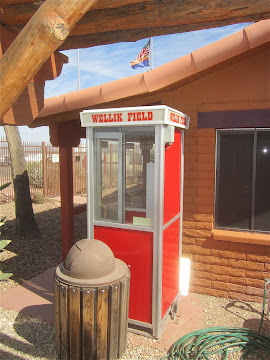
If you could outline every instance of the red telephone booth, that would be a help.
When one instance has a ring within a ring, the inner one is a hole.
[[[86,128],[87,150],[87,221],[88,237],[104,241],[112,250],[116,257],[126,262],[130,268],[131,274],[129,318],[129,327],[137,332],[144,331],[158,338],[162,333],[170,314],[179,302],[179,268],[181,252],[181,238],[183,203],[183,163],[184,129],[188,128],[189,117],[180,112],[166,106],[153,106],[91,110],[86,110],[81,113],[81,124]]]

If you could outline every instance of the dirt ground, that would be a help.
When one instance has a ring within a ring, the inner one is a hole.
[[[0,217],[6,216],[6,221],[2,228],[0,238],[12,241],[5,250],[0,253],[0,258],[4,266],[4,271],[13,273],[12,279],[0,282],[0,293],[3,293],[50,268],[58,265],[62,262],[61,257],[61,232],[59,203],[49,201],[42,205],[33,204],[36,220],[42,235],[41,239],[29,240],[16,238],[16,227],[14,215],[14,203],[0,205]],[[0,307],[0,358],[5,360],[18,359],[57,359],[55,350],[54,325],[24,315],[15,311]],[[231,327],[240,327],[250,328],[257,331],[260,321],[263,304],[243,302],[230,299],[217,298],[203,295],[189,296],[185,301],[187,306],[195,306],[200,309],[203,328],[220,326]],[[167,353],[169,346],[164,346],[166,342],[128,333],[128,348],[121,360],[159,360]],[[75,240],[86,238],[86,213],[75,216]],[[266,315],[261,332],[270,338],[270,317]],[[181,312],[176,319],[176,326],[182,326]],[[240,355],[231,355],[228,360],[241,359]],[[190,314],[195,317],[200,314]]]

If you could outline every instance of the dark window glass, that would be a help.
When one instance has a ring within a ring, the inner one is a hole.
[[[261,231],[270,231],[270,131],[232,131],[230,132],[220,132],[218,138],[217,180],[216,205],[216,217],[215,219],[216,227],[224,228],[254,230]]]
[[[268,132],[258,132],[257,137],[256,167],[255,197],[254,222],[254,230],[263,230],[265,231],[270,230],[270,131]]]
[[[223,227],[227,227],[244,229],[250,227],[251,200],[252,184],[252,161],[253,139],[253,134],[222,134],[220,140],[220,168],[218,188],[219,190],[218,213],[217,225]]]

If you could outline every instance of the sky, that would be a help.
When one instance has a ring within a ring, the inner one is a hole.
[[[135,42],[110,44],[83,49],[79,49],[80,89],[91,87],[146,71],[149,71],[149,67],[132,69],[129,62],[134,60],[147,42],[149,38],[139,40]],[[222,27],[169,35],[153,37],[153,68],[157,67],[190,53],[195,50],[228,36],[243,29],[252,23],[241,23]],[[62,52],[70,58],[68,64],[64,64],[61,75],[56,80],[46,81],[45,88],[45,98],[61,95],[70,92],[78,90],[78,50],[69,50]],[[26,126],[19,127],[22,141],[31,141],[40,142],[42,141],[49,142],[49,132],[48,127],[42,127],[34,129],[30,129]],[[0,137],[4,135],[4,130],[0,126]]]

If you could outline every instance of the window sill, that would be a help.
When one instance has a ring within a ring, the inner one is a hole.
[[[257,233],[245,232],[237,231],[233,231],[214,229],[212,232],[214,241],[215,240],[227,241],[234,242],[244,243],[251,244],[264,245],[269,246],[270,244],[270,234],[266,233],[266,234]]]

